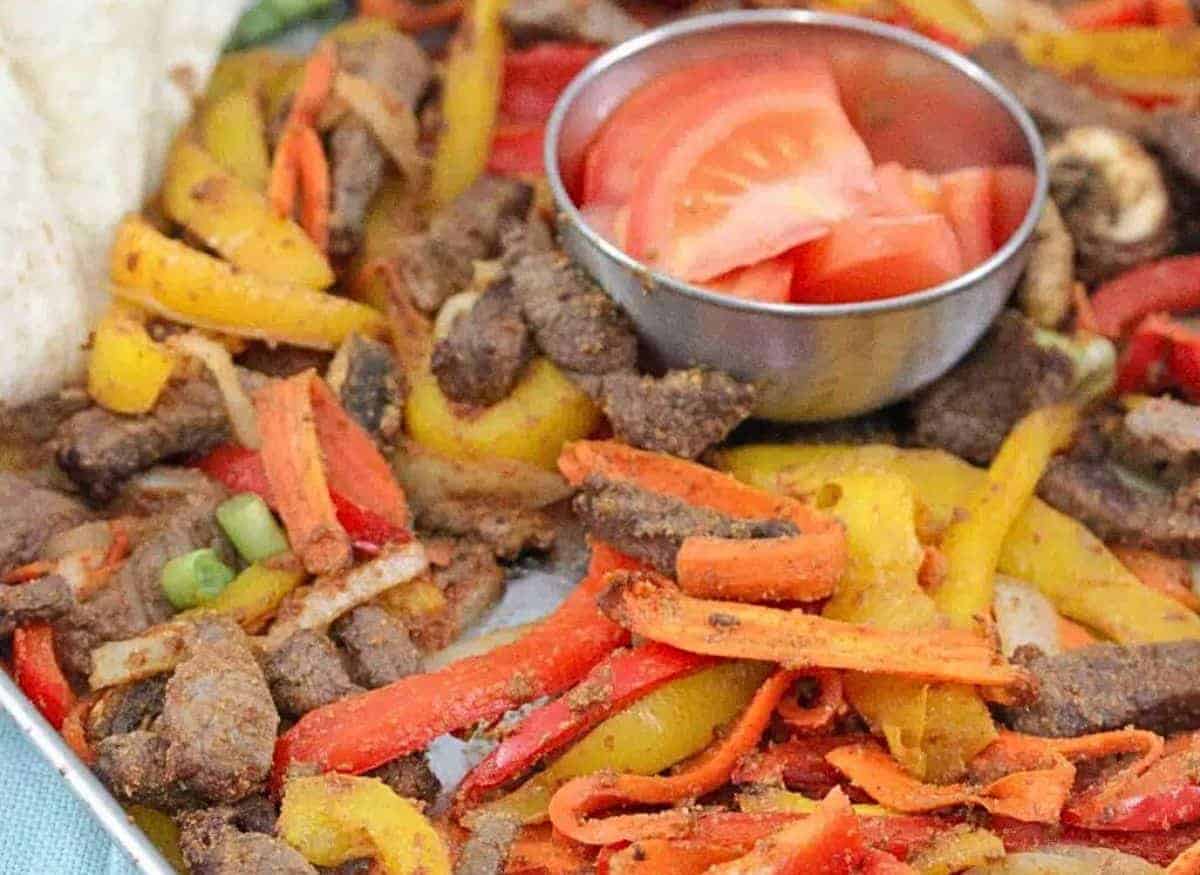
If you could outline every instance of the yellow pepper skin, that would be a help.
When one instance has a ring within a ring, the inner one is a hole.
[[[133,821],[168,862],[177,872],[186,873],[188,869],[179,844],[179,828],[170,816],[156,809],[140,805],[130,805],[125,808],[129,819]]]
[[[275,612],[285,596],[297,587],[304,578],[304,573],[297,563],[295,568],[284,567],[283,563],[274,558],[268,562],[257,562],[247,567],[214,599],[205,606],[205,610],[213,610],[230,615],[246,629],[253,632],[261,628]]]
[[[544,821],[551,797],[559,787],[570,779],[609,769],[619,773],[653,775],[702,750],[713,741],[715,732],[738,716],[770,672],[770,666],[749,662],[727,662],[665,684],[597,726],[546,768],[516,790],[479,810],[489,813],[514,816],[527,825]]]
[[[997,566],[999,572],[1031,583],[1046,595],[1060,613],[1119,643],[1136,643],[1200,638],[1200,618],[1169,598],[1144,586],[1083,525],[1034,498],[1015,519],[1001,550]],[[882,470],[903,474],[919,487],[919,496],[933,526],[946,527],[984,481],[986,473],[942,451],[907,450],[885,445],[856,446],[754,445],[727,451],[721,455],[721,466],[739,479],[762,488],[798,495],[813,494],[828,480],[848,472]]]
[[[110,271],[117,296],[171,320],[205,329],[247,338],[287,343],[316,349],[335,350],[353,331],[376,337],[386,328],[381,314],[365,305],[299,285],[276,282],[235,270],[228,264],[167,237],[141,218],[133,215],[119,226],[111,254]]]
[[[277,830],[280,837],[315,865],[330,867],[361,857],[374,857],[388,875],[451,875],[450,855],[434,827],[414,803],[401,797],[379,779],[333,774],[292,779],[286,784]]]
[[[1063,405],[1035,410],[1018,423],[1006,438],[989,469],[984,482],[968,501],[964,514],[949,525],[940,544],[947,564],[945,579],[934,593],[935,602],[957,628],[982,629],[990,612],[993,599],[993,580],[1003,543],[1015,519],[1027,506],[1052,455],[1070,440],[1078,423],[1078,412],[1072,407]]]
[[[209,246],[239,268],[267,279],[320,289],[331,285],[335,278],[327,259],[295,221],[274,215],[265,197],[229,172],[185,133],[177,138],[168,161],[162,194],[164,208],[169,217],[186,226]]]
[[[124,414],[142,414],[150,411],[169,380],[177,358],[166,346],[153,340],[146,331],[141,312],[119,302],[113,302],[95,331],[88,371],[88,392],[94,401],[107,409]]]
[[[435,207],[444,207],[467,188],[486,167],[498,110],[503,56],[505,46],[500,17],[509,0],[473,0],[451,46],[443,77],[442,115],[443,132],[438,142],[432,169],[432,199]]]
[[[995,834],[985,829],[963,825],[950,828],[936,837],[930,845],[917,851],[907,862],[918,875],[951,875],[1002,860],[1006,853],[1002,840]]]
[[[209,104],[202,111],[199,122],[200,139],[204,148],[218,164],[254,191],[265,192],[269,171],[269,157],[266,140],[265,124],[258,100],[247,88],[232,91]]]
[[[987,22],[969,0],[897,0],[897,4],[918,22],[931,25],[952,36],[969,46],[977,45],[988,37]]]
[[[773,787],[763,787],[738,795],[737,802],[740,810],[747,813],[766,813],[779,812],[803,814],[811,814],[817,811],[820,803],[799,793]],[[851,807],[857,815],[865,817],[877,817],[894,816],[895,812],[875,804],[855,804]]]
[[[280,70],[295,64],[294,59],[284,53],[269,49],[260,48],[225,54],[219,61],[210,77],[204,96],[204,103],[215,102],[233,91],[246,90],[257,96]]]
[[[457,459],[502,458],[523,461],[552,471],[564,443],[585,437],[593,431],[599,420],[599,411],[587,396],[546,358],[536,358],[530,364],[510,395],[494,405],[480,409],[463,408],[452,404],[442,393],[434,376],[427,369],[416,376],[406,406],[406,425],[414,441],[441,455]]]
[[[888,472],[850,474],[830,481],[841,496],[831,510],[846,526],[848,549],[847,571],[823,613],[830,618],[899,630],[935,629],[943,621],[933,600],[920,586],[918,578],[923,552],[916,534],[917,501],[912,485],[904,476]],[[947,781],[960,777],[970,759],[995,739],[996,731],[988,710],[972,688],[850,673],[845,678],[847,697],[858,712],[887,740],[890,751],[900,764],[922,780]]]

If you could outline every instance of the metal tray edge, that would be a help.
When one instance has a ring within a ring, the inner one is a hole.
[[[0,671],[0,708],[9,715],[41,754],[54,768],[103,829],[130,858],[137,869],[145,875],[176,875],[176,871],[157,850],[90,770],[70,749],[59,734],[47,722],[4,671]]]

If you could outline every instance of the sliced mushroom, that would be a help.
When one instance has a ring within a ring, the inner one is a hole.
[[[1034,237],[1029,263],[1018,291],[1018,300],[1022,311],[1038,326],[1053,329],[1062,323],[1070,312],[1074,279],[1075,246],[1061,214],[1054,201],[1048,200],[1034,232]]]
[[[1137,264],[1166,254],[1174,239],[1167,188],[1157,162],[1135,139],[1109,128],[1090,126],[1070,129],[1049,151],[1052,195],[1074,240],[1078,278],[1089,284],[1099,282]]]

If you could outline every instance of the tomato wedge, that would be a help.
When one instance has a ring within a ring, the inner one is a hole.
[[[789,300],[795,267],[795,261],[790,255],[786,254],[733,271],[705,284],[712,289],[733,297],[764,302],[783,303]]]
[[[993,168],[992,230],[993,245],[996,250],[1002,247],[1022,224],[1032,204],[1036,186],[1036,176],[1027,168],[1018,166],[1007,165]]]
[[[631,199],[627,243],[631,255],[686,281],[705,282],[740,267],[773,257],[826,233],[831,224],[855,213],[875,190],[872,158],[842,109],[829,64],[817,58],[782,59],[775,69],[754,69],[726,81],[711,79],[677,107],[665,125],[653,160],[640,169]]]
[[[797,249],[792,295],[795,302],[817,304],[856,302],[893,297],[933,287],[962,273],[963,263],[955,235],[945,217],[934,213],[919,216],[853,218],[835,225],[827,236]]]
[[[941,179],[942,197],[942,211],[949,221],[959,242],[965,269],[970,269],[987,260],[993,253],[992,170],[988,168],[970,168],[943,175]]]
[[[919,215],[938,212],[941,201],[940,185],[935,177],[921,171],[908,169],[893,161],[875,168],[875,179],[878,190],[868,206],[868,212],[873,215],[898,217]]]

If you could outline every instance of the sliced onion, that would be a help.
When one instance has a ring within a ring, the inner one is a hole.
[[[450,664],[466,658],[483,655],[497,648],[514,642],[524,635],[534,624],[530,623],[498,630],[466,641],[460,641],[426,656],[423,662],[423,671],[430,672],[438,670]]]
[[[1006,657],[1011,657],[1018,648],[1025,645],[1033,645],[1047,655],[1058,654],[1061,650],[1058,626],[1059,615],[1049,600],[1039,590],[1024,582],[998,574],[995,579],[993,608],[1002,651]]]
[[[470,312],[480,297],[480,292],[467,291],[450,296],[443,304],[439,310],[434,323],[433,333],[436,340],[440,340],[448,336],[458,318]]]
[[[258,449],[260,444],[257,420],[254,408],[238,377],[229,351],[223,346],[195,332],[190,332],[170,339],[168,343],[181,351],[202,361],[212,373],[225,404],[235,438],[241,444],[250,449]]]
[[[186,658],[193,627],[189,622],[177,620],[156,626],[137,638],[103,644],[92,651],[92,671],[89,682],[93,690],[132,682],[171,671]]]
[[[1108,875],[1162,875],[1163,869],[1138,857],[1104,848],[1069,845],[1054,845],[1033,851],[1009,854],[1001,861],[967,870],[966,875],[1094,875],[1099,872]]]
[[[89,522],[57,534],[48,539],[41,552],[41,558],[52,561],[63,559],[71,554],[85,552],[103,554],[108,551],[112,538],[112,531],[109,522],[101,520]]]
[[[409,182],[420,182],[424,177],[426,162],[418,147],[419,128],[413,111],[395,100],[385,91],[366,79],[339,70],[334,85],[335,94],[348,105],[352,112],[363,120],[377,140]]]
[[[571,488],[561,475],[517,460],[499,459],[460,460],[447,458],[410,443],[407,448],[397,454],[396,475],[413,504],[418,507],[431,507],[447,501],[478,498],[533,509],[542,508],[562,500],[571,494]]]

